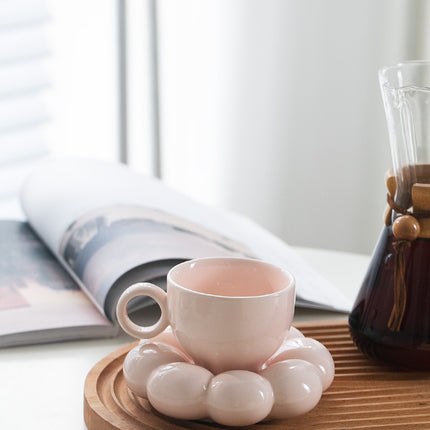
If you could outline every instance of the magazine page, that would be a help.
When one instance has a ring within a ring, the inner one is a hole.
[[[154,209],[200,226],[206,231],[210,231],[241,244],[254,256],[285,268],[293,273],[296,279],[298,302],[303,299],[325,308],[345,311],[349,311],[351,304],[342,293],[320,275],[293,250],[281,240],[247,218],[227,211],[201,204],[174,190],[165,186],[160,180],[137,173],[120,164],[82,159],[56,159],[49,161],[36,170],[25,183],[21,196],[23,209],[29,221],[51,250],[59,255],[60,249],[65,233],[73,223],[84,215],[98,209],[116,206],[138,206]]]
[[[2,256],[0,263],[0,347],[77,338],[113,335],[115,330],[110,322],[100,314],[88,298],[62,268],[53,256],[25,222],[0,220],[0,252]]]
[[[222,256],[251,257],[250,252],[245,247],[202,227],[160,211],[140,206],[116,205],[96,209],[81,216],[65,231],[58,252],[70,268],[86,287],[90,294],[104,310],[106,314],[112,318],[112,300],[106,306],[106,300],[112,288],[122,276],[132,270],[136,271],[136,281],[148,281],[165,276],[169,269],[179,262],[197,257]],[[122,283],[123,291],[129,285]],[[114,294],[119,295],[121,291]]]

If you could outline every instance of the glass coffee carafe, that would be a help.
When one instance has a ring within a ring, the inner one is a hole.
[[[430,370],[430,62],[407,62],[382,69],[379,74],[390,139],[393,167],[386,175],[387,197],[388,206],[385,215],[385,223],[366,275],[349,317],[349,324],[352,337],[357,346],[369,356],[404,367]]]

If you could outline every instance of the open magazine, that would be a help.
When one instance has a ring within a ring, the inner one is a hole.
[[[122,165],[79,159],[49,160],[31,174],[21,192],[21,204],[29,222],[0,221],[0,249],[4,257],[0,271],[0,346],[5,346],[89,337],[113,336],[117,331],[115,316],[116,302],[125,288],[138,281],[152,282],[165,289],[167,271],[176,264],[191,258],[215,256],[235,256],[261,259],[285,268],[296,277],[297,305],[343,311],[349,311],[350,304],[337,289],[316,272],[282,241],[245,217],[199,203],[164,185],[160,180],[137,173]],[[130,311],[142,312],[151,301],[148,297],[132,300]]]

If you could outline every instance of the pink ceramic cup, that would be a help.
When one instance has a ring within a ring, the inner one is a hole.
[[[157,286],[147,283],[138,283],[131,286],[122,294],[117,306],[117,315],[119,323],[127,333],[140,339],[152,338],[161,332],[170,324],[173,332],[184,351],[192,357],[195,363],[208,369],[216,374],[224,371],[238,369],[258,371],[263,363],[267,359],[280,347],[291,325],[294,313],[295,297],[295,282],[293,276],[288,272],[270,264],[256,260],[235,258],[202,258],[181,263],[170,270],[167,277],[167,293]],[[128,316],[126,309],[127,304],[132,298],[143,295],[152,297],[161,308],[161,317],[152,327],[142,327],[132,322]]]

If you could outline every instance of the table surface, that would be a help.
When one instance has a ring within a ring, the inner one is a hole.
[[[113,339],[106,339],[66,342],[52,344],[11,348],[0,350],[0,429],[52,429],[73,430],[86,428],[83,418],[83,394],[85,378],[90,369],[100,360],[123,345],[135,340],[122,333],[121,335]],[[351,300],[355,298],[371,257],[363,255],[305,248],[295,248],[299,253]],[[347,314],[298,308],[295,314],[295,321],[346,319]]]

